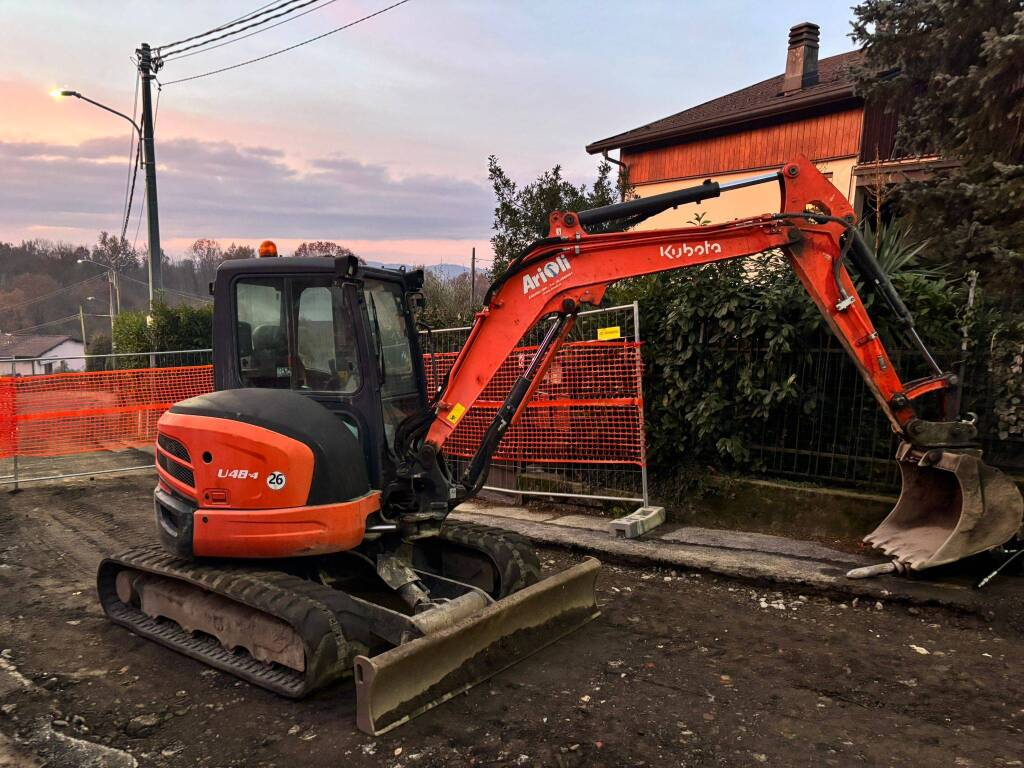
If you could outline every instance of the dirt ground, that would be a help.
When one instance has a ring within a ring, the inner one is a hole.
[[[603,615],[586,629],[378,740],[354,729],[354,695],[348,682],[305,702],[288,702],[136,637],[104,620],[95,600],[92,577],[101,555],[151,539],[150,478],[136,476],[0,493],[0,766],[405,766],[409,768],[479,765],[622,766],[1024,766],[1024,676],[1020,675],[1024,638],[1011,625],[929,608],[857,603],[777,591],[705,576],[606,565],[598,584]],[[546,568],[559,570],[579,558],[562,550],[541,552]]]

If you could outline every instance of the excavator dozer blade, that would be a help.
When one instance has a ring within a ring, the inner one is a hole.
[[[596,603],[595,582],[601,564],[595,559],[589,558],[584,562],[501,599],[445,629],[400,645],[374,657],[357,656],[355,660],[355,680],[357,696],[357,726],[365,733],[379,735],[452,698],[579,628],[599,615]]]
[[[1024,501],[1015,483],[1001,472],[985,464],[977,450],[921,450],[903,442],[897,453],[902,479],[902,490],[896,505],[886,519],[863,540],[894,558],[896,570],[920,570],[953,562],[1004,544],[1021,531]]]

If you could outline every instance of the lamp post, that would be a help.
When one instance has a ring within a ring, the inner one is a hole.
[[[151,311],[155,296],[162,288],[160,264],[160,242],[157,203],[156,174],[153,133],[152,110],[150,95],[150,82],[156,75],[149,54],[148,46],[144,46],[146,50],[145,67],[139,61],[143,77],[143,126],[138,125],[130,116],[83,95],[78,91],[67,89],[58,89],[50,92],[55,98],[70,97],[79,99],[120,117],[129,122],[137,133],[139,142],[143,148],[143,160],[145,168],[148,238],[149,307]]]
[[[102,267],[107,270],[108,286],[108,301],[111,330],[111,342],[113,345],[114,325],[114,317],[120,312],[119,289],[117,285],[116,271],[112,267],[93,260],[88,258],[79,258],[75,263],[90,263]],[[115,293],[117,294],[116,305],[115,310]]]
[[[90,358],[86,333],[86,329],[84,305],[80,303],[79,308],[79,317],[80,327],[83,343],[83,357],[85,364],[85,369],[89,369],[89,360]],[[111,351],[113,351],[113,315],[99,315],[91,314],[91,316],[98,317],[108,316],[111,320]],[[97,297],[91,296],[86,296],[84,302],[95,301]],[[104,358],[108,362],[110,358]]]
[[[129,122],[136,131],[141,140],[142,135],[142,131],[139,125],[130,117],[125,114],[87,97],[76,91],[67,89],[57,89],[50,92],[50,95],[55,98],[68,97],[73,97],[85,101],[122,118]]]

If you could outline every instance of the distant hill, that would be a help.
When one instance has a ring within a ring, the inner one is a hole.
[[[469,272],[469,268],[461,265],[451,264],[434,264],[432,265],[426,265],[425,269],[445,279],[449,280]],[[409,269],[411,265],[392,263],[386,263],[374,261],[365,262],[370,266],[391,269],[398,269],[402,267]]]
[[[463,274],[469,273],[469,268],[461,265],[451,264],[436,264],[427,266],[426,269],[434,273],[447,279],[451,279]]]

